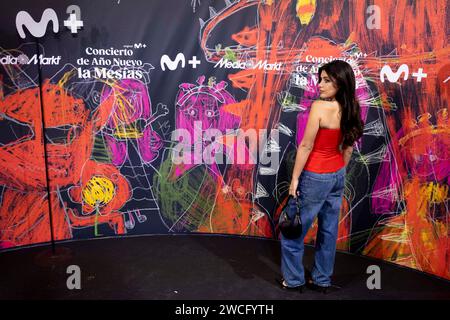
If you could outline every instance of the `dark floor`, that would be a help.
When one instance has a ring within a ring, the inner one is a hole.
[[[345,253],[337,253],[333,282],[343,289],[326,295],[310,291],[300,293],[282,291],[274,280],[279,277],[280,250],[278,241],[264,239],[206,235],[155,235],[149,236],[103,239],[60,243],[56,245],[58,255],[52,257],[49,245],[0,253],[0,299],[153,299],[201,300],[222,299],[226,300],[297,299],[450,299],[450,282],[416,271],[380,261]],[[368,265],[378,265],[381,269],[381,290],[368,290],[366,283],[369,276],[366,272]],[[71,275],[66,272],[69,265],[78,265],[81,270],[81,290],[69,290],[66,285],[67,278]],[[314,249],[307,246],[305,254],[305,266],[311,266]]]

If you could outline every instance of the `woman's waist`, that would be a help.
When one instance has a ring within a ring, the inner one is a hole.
[[[335,148],[331,148],[327,149],[313,149],[310,154],[309,157],[317,158],[321,158],[325,159],[330,158],[343,158],[343,154],[339,149]]]
[[[318,172],[333,172],[338,170],[345,166],[343,155],[342,153],[325,154],[319,153],[311,153],[309,156],[304,168],[306,170]]]
[[[331,171],[315,171],[314,169],[310,169],[304,168],[301,174],[302,177],[307,176],[308,176],[317,180],[327,180],[333,177],[341,177],[341,176],[345,177],[346,173],[346,168],[347,167],[343,166]]]

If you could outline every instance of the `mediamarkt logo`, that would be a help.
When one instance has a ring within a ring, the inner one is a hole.
[[[268,63],[267,60],[262,61],[262,60],[258,61],[255,65],[252,60],[245,61],[237,60],[233,62],[225,58],[223,58],[213,66],[215,67],[213,68],[221,68],[244,69],[263,69],[267,71],[276,70],[281,70],[282,63],[281,62],[277,63]]]
[[[61,56],[56,56],[46,57],[42,54],[39,55],[35,54],[30,58],[24,54],[18,55],[20,56],[15,57],[11,55],[7,55],[0,58],[0,64],[4,65],[31,64],[52,65],[59,65],[61,58]]]

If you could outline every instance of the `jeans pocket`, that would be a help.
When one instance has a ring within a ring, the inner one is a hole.
[[[334,181],[332,189],[330,193],[330,196],[334,198],[342,198],[343,194],[344,194],[345,184],[345,177],[336,177],[338,178]]]
[[[327,191],[326,190],[327,182],[312,178],[307,175],[303,176],[299,183],[300,203],[305,202],[318,202],[323,200],[324,195]]]

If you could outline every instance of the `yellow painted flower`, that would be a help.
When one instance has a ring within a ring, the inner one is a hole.
[[[84,202],[88,204],[93,207],[102,206],[107,204],[113,199],[115,190],[114,185],[111,180],[105,177],[99,176],[93,176],[86,184],[83,189],[82,195]]]

